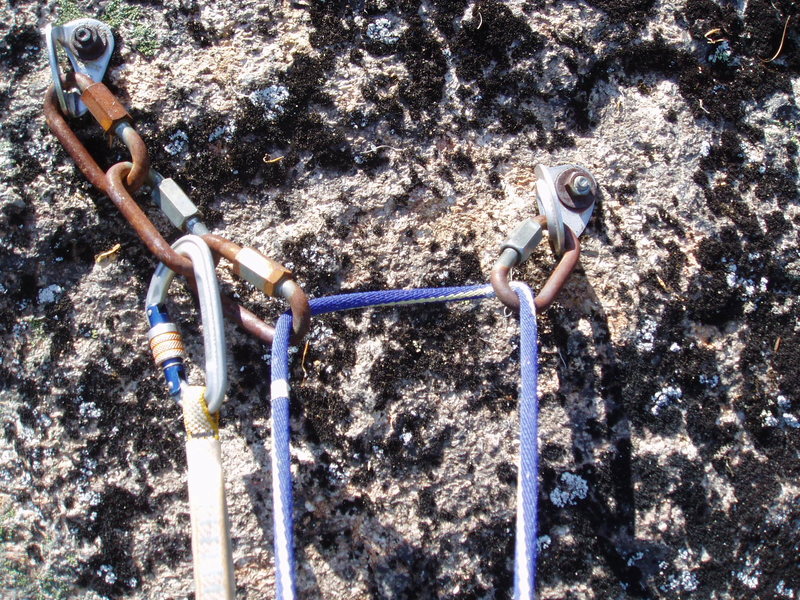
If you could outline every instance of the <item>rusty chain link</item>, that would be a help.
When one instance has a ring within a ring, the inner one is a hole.
[[[115,133],[127,147],[132,161],[117,163],[104,172],[71,128],[60,108],[54,84],[50,86],[45,97],[44,110],[46,122],[81,171],[93,185],[109,197],[155,257],[173,270],[186,277],[192,287],[196,289],[191,262],[174,250],[131,196],[149,181],[150,163],[148,151],[141,137],[132,125],[132,119],[123,105],[104,84],[94,81],[85,74],[72,72],[60,78],[63,89],[79,89],[82,101],[107,134]],[[206,233],[203,237],[216,255],[224,257],[233,264],[233,272],[271,296],[282,296],[289,301],[294,317],[294,339],[299,342],[308,330],[310,315],[307,296],[294,281],[289,270],[252,249],[241,247],[218,235]],[[271,344],[275,329],[229,297],[223,296],[223,310],[226,316],[256,338]]]

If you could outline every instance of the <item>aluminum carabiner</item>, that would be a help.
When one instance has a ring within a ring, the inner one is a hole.
[[[568,165],[552,168],[537,164],[535,169],[537,202],[541,214],[527,220],[514,231],[501,247],[501,255],[492,270],[490,279],[498,299],[515,312],[519,311],[520,300],[509,284],[510,269],[527,260],[541,240],[546,228],[551,248],[559,261],[543,287],[536,295],[534,302],[537,312],[543,312],[551,305],[565,284],[580,258],[580,247],[579,236],[585,228],[591,215],[598,193],[597,183],[589,172],[575,165]]]
[[[222,404],[227,386],[227,367],[220,295],[213,258],[207,244],[199,236],[187,235],[173,243],[173,249],[191,261],[199,299],[204,341],[206,390],[205,398],[210,414],[218,412]],[[146,313],[150,327],[148,338],[156,364],[163,369],[170,393],[179,402],[184,387],[187,383],[183,360],[185,354],[181,335],[176,326],[169,318],[165,303],[170,285],[177,273],[160,262],[151,280],[146,301]]]

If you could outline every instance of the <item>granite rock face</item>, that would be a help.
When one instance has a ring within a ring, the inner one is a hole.
[[[800,202],[798,171],[800,68],[798,5],[788,0],[713,1],[585,0],[581,2],[465,0],[70,2],[7,1],[0,26],[0,165],[0,416],[0,596],[11,598],[188,598],[193,592],[182,422],[147,351],[143,298],[156,262],[107,198],[89,185],[44,123],[41,104],[50,79],[42,31],[46,23],[88,15],[112,24],[118,44],[106,82],[133,114],[158,172],[177,180],[201,208],[211,229],[287,264],[309,294],[485,282],[504,236],[533,212],[533,165],[578,163],[593,171],[603,195],[585,234],[581,263],[554,307],[540,317],[541,468],[538,596],[543,599],[678,598],[800,598],[800,326],[798,322]],[[375,309],[319,318],[294,358],[292,437],[299,588],[303,598],[508,598],[511,590],[517,444],[518,326],[495,301],[438,308]],[[269,441],[269,349],[228,324],[230,390],[221,414],[239,598],[270,598],[274,593]],[[172,309],[189,344],[192,380],[201,380],[202,346],[196,309],[187,290],[176,287]],[[87,117],[72,124],[105,167],[128,157]],[[225,288],[271,321],[284,308],[219,270]],[[514,276],[538,287],[554,265],[545,243]],[[142,193],[138,200],[169,240],[180,237]]]

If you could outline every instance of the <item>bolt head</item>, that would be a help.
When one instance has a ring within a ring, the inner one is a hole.
[[[106,48],[106,41],[95,28],[87,26],[82,26],[75,29],[71,38],[71,46],[80,59],[89,61],[97,59],[102,55]]]
[[[74,36],[76,42],[84,45],[92,41],[94,36],[92,30],[86,27],[80,27],[75,31]]]
[[[573,179],[572,186],[575,192],[580,195],[586,195],[591,193],[591,182],[589,178],[583,175],[579,175]]]

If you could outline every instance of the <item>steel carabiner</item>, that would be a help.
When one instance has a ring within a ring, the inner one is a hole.
[[[527,260],[542,238],[544,230],[547,230],[551,248],[559,261],[543,287],[536,295],[534,302],[537,312],[543,312],[551,305],[565,284],[580,258],[580,247],[579,236],[585,228],[591,215],[598,193],[598,186],[593,176],[583,168],[573,165],[551,168],[538,164],[535,168],[536,180],[536,201],[541,214],[527,220],[517,228],[501,247],[501,255],[493,267],[490,279],[498,299],[515,312],[519,311],[520,300],[509,284],[509,274],[513,267]]]
[[[227,385],[227,367],[220,295],[213,258],[209,247],[199,236],[188,235],[181,238],[173,244],[173,249],[191,261],[199,299],[204,341],[206,389],[205,399],[210,413],[217,413],[222,405]],[[161,262],[152,277],[146,300],[146,313],[150,327],[148,338],[156,364],[163,369],[170,393],[178,402],[187,383],[183,360],[185,353],[181,335],[176,326],[170,319],[164,303],[171,283],[177,273]]]

